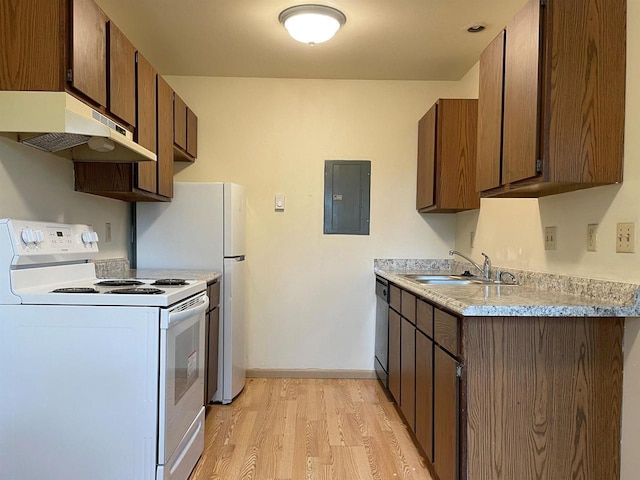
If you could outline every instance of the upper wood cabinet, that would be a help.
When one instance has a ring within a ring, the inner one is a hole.
[[[136,125],[136,50],[134,46],[111,20],[108,24],[109,64],[108,74],[109,84],[109,110],[115,115],[130,125]],[[144,107],[155,110],[154,106],[145,104]],[[144,95],[146,93],[141,91],[140,94]]]
[[[475,188],[477,135],[477,99],[439,99],[418,123],[417,195],[416,200],[416,207],[419,212],[453,212],[479,208],[480,200]]]
[[[193,162],[197,156],[197,117],[194,113],[177,94],[174,93],[173,110],[173,117],[174,121],[173,130],[174,145],[175,161]]]
[[[72,24],[71,65],[68,75],[71,86],[103,107],[107,107],[107,17],[92,0],[72,0]]]
[[[603,0],[596,10],[590,2],[546,0],[530,0],[482,54],[480,60],[478,132],[477,190],[484,196],[536,197],[622,181],[626,60],[626,0]]]

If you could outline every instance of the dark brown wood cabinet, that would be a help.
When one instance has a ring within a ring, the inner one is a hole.
[[[401,324],[401,392],[399,405],[407,423],[413,432],[415,429],[415,413],[416,391],[416,371],[415,367],[416,359],[416,327],[407,319],[402,317]]]
[[[434,402],[434,450],[433,465],[440,480],[456,480],[460,478],[458,473],[459,427],[460,408],[459,401],[459,379],[457,373],[458,362],[440,347],[435,347],[434,352],[434,376],[433,380]]]
[[[400,405],[401,399],[401,318],[399,313],[391,308],[389,310],[389,327],[388,350],[388,367],[389,391],[398,405]]]
[[[113,22],[109,21],[108,26],[109,63],[108,64],[109,96],[108,108],[110,112],[131,126],[136,126],[136,120],[136,48],[118,28]]]
[[[390,390],[417,442],[440,480],[492,480],[496,479],[545,480],[580,477],[586,480],[620,480],[620,439],[623,359],[622,346],[624,318],[470,317],[456,316],[396,285],[390,285],[395,307],[389,309],[389,368]],[[415,311],[415,326],[404,315]]]
[[[433,423],[434,419],[433,406],[433,394],[434,390],[433,373],[433,340],[419,330],[416,331],[415,364],[415,434],[419,444],[429,461],[433,463]]]
[[[621,182],[623,163],[626,56],[626,0],[603,0],[596,9],[591,2],[530,0],[482,54],[480,62],[477,181],[477,189],[483,196],[536,197],[596,186]]]
[[[418,123],[418,149],[416,209],[422,213],[454,212],[479,208],[480,200],[476,190],[477,108],[477,99],[439,99]]]
[[[153,102],[157,107],[157,115],[144,115],[139,110],[138,117],[142,123],[139,131],[148,143],[154,137],[156,144],[152,151],[156,151],[157,161],[137,163],[74,162],[75,180],[75,190],[131,202],[144,201],[169,201],[173,195],[173,161],[172,111],[173,107],[172,90],[168,84],[141,55],[138,55],[137,70],[138,90],[146,89],[142,98],[147,102]],[[153,99],[148,93],[152,92]]]
[[[173,118],[174,122],[173,127],[174,149],[175,161],[191,162],[195,161],[197,154],[197,116],[176,93],[174,93],[173,108]]]
[[[218,365],[219,343],[219,313],[220,283],[217,279],[207,284],[207,291],[209,298],[209,306],[206,313],[205,334],[206,341],[205,362],[205,393],[204,404],[206,405],[211,402],[218,387]]]

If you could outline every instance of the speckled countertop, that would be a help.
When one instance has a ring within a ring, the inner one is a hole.
[[[222,273],[209,270],[185,269],[130,269],[130,265],[128,260],[123,258],[94,260],[97,278],[145,278],[150,279],[177,278],[198,280],[202,280],[208,283],[221,277]]]
[[[144,278],[151,279],[176,278],[202,280],[208,283],[221,277],[222,274],[218,272],[207,270],[175,269],[129,269],[126,276],[128,278]]]
[[[409,273],[449,274],[462,272],[469,265],[449,260],[376,260],[374,264],[374,272],[401,287],[455,313],[466,316],[537,316],[560,317],[570,316],[611,317],[631,317],[640,316],[640,285],[560,275],[508,269],[518,277],[519,285],[513,286],[504,284],[496,285],[423,285],[400,276]]]

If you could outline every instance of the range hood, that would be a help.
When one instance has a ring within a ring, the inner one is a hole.
[[[123,162],[157,161],[157,155],[134,142],[132,133],[66,92],[0,91],[0,132],[18,134],[18,142],[76,161]]]

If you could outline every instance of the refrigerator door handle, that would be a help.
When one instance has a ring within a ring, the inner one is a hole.
[[[232,260],[238,262],[245,261],[245,255],[239,255],[241,256],[227,257],[223,257],[226,259]]]

